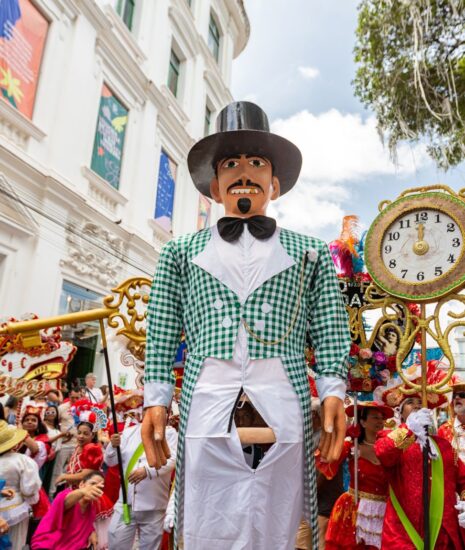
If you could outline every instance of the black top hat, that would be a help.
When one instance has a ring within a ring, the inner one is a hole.
[[[202,139],[191,148],[187,160],[190,173],[196,187],[203,195],[210,197],[210,184],[215,175],[216,164],[223,158],[241,154],[252,154],[266,158],[272,163],[274,170],[274,175],[279,179],[281,195],[290,190],[295,184],[300,172],[302,161],[302,156],[299,149],[292,143],[286,139],[270,132],[268,119],[264,111],[258,106],[249,102],[242,101],[229,104],[220,112],[217,118],[217,132]]]

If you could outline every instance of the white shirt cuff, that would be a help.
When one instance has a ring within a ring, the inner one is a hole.
[[[316,385],[318,393],[321,402],[322,404],[326,397],[332,396],[337,397],[343,401],[344,401],[346,392],[346,382],[340,378],[333,376],[323,376],[316,379]]]
[[[171,402],[173,391],[173,385],[168,383],[150,382],[145,382],[144,387],[144,408],[155,406],[164,406],[168,408]]]

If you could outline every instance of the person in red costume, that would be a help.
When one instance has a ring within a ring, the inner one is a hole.
[[[465,465],[455,456],[451,444],[440,436],[426,436],[425,426],[433,425],[431,410],[445,402],[445,396],[436,394],[428,394],[428,408],[421,408],[421,399],[419,395],[406,395],[400,391],[401,385],[388,388],[382,394],[383,401],[389,405],[399,407],[401,423],[397,429],[380,433],[375,445],[375,453],[386,470],[390,486],[390,495],[387,504],[383,528],[382,550],[404,550],[423,547],[423,458],[423,447],[429,439],[431,461],[429,461],[430,473],[430,520],[431,548],[438,550],[448,550],[465,548],[459,527],[455,506],[457,492],[461,498],[465,498]],[[438,373],[430,366],[427,373],[428,385],[437,380]]]
[[[338,462],[332,463],[323,462],[317,453],[316,462],[317,468],[329,479],[335,476],[343,461],[349,457],[350,484],[349,491],[341,495],[334,505],[330,518],[325,538],[326,550],[348,550],[379,549],[381,545],[382,520],[386,505],[388,487],[387,480],[384,470],[374,452],[374,445],[377,433],[383,429],[385,420],[393,416],[393,410],[385,405],[374,402],[363,402],[358,405],[360,410],[357,424],[349,428],[341,456]],[[354,447],[355,439],[357,439],[359,452],[358,465],[358,505],[354,501]],[[346,410],[346,414],[350,417],[354,417],[354,406],[350,405]]]
[[[448,440],[451,444],[459,458],[465,462],[465,382],[461,381],[457,382],[452,385],[452,396],[451,407],[452,413],[450,419],[439,427],[438,431],[438,435]]]

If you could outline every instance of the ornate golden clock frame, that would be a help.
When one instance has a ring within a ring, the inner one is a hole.
[[[394,324],[398,315],[392,313],[396,309],[404,314],[404,330],[401,334],[396,361],[397,372],[407,387],[403,392],[410,395],[421,392],[424,407],[426,406],[428,393],[447,393],[450,389],[448,385],[454,371],[455,363],[449,342],[450,333],[458,327],[465,327],[465,294],[459,293],[465,282],[465,255],[463,251],[453,268],[445,274],[423,284],[408,282],[397,279],[385,266],[382,260],[381,251],[384,234],[395,220],[409,212],[428,208],[446,213],[456,222],[461,231],[462,237],[465,237],[465,188],[456,193],[444,184],[405,190],[394,202],[384,201],[379,205],[380,213],[373,223],[368,232],[365,249],[365,261],[367,269],[374,281],[366,290],[365,301],[375,307],[381,307],[383,319]],[[426,380],[427,366],[427,336],[431,337],[442,350],[450,365],[445,378],[436,384],[428,385]],[[403,362],[416,341],[420,333],[422,376],[421,385],[407,379],[402,369]],[[460,304],[463,310],[457,314],[450,310],[446,312],[446,316],[451,322],[444,327],[440,315],[444,308],[450,307],[452,300]],[[408,302],[420,302],[420,315],[413,314],[407,306]],[[434,309],[427,315],[426,303],[431,303]],[[377,284],[387,293],[381,297]],[[422,250],[414,252],[420,255]]]

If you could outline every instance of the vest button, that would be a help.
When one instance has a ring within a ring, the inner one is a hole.
[[[231,318],[229,317],[225,317],[222,322],[222,326],[227,329],[231,327],[233,323]]]

